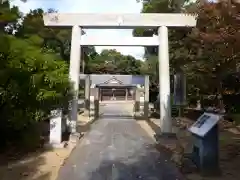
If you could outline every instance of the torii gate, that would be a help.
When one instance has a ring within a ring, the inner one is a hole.
[[[90,45],[119,46],[159,46],[159,50],[158,54],[159,58],[159,78],[160,84],[159,88],[160,96],[160,121],[161,133],[166,134],[172,133],[171,105],[170,102],[170,83],[169,60],[168,33],[168,27],[192,27],[196,26],[196,17],[188,14],[170,13],[162,14],[158,13],[120,14],[106,14],[84,13],[77,14],[53,13],[43,15],[43,17],[45,26],[60,27],[72,27],[71,51],[70,60],[70,69],[69,76],[74,85],[74,89],[76,92],[72,105],[71,113],[72,133],[76,132],[77,111],[78,107],[78,100],[79,74],[81,51],[80,46]],[[138,27],[145,28],[158,28],[158,37],[133,37],[129,39],[123,39],[118,42],[114,42],[106,37],[106,40],[100,41],[97,39],[92,39],[82,35],[82,28],[101,29],[133,29]]]

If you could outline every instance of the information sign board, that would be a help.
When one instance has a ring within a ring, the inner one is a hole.
[[[210,113],[204,113],[204,114],[200,116],[197,120],[189,129],[190,132],[199,136],[204,137],[218,122],[221,118],[221,115],[214,114]]]

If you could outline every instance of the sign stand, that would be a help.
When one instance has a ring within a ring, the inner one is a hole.
[[[189,129],[193,136],[193,148],[191,156],[193,162],[196,164],[200,171],[202,175],[219,175],[220,171],[219,166],[219,142],[218,138],[219,134],[218,129],[218,124],[217,124],[221,117],[221,116],[214,114],[209,113],[205,113],[198,118],[198,119]]]

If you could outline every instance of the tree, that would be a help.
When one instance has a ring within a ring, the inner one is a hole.
[[[179,28],[169,28],[169,42],[170,64],[170,71],[173,75],[176,71],[180,71],[183,69],[186,62],[188,58],[193,58],[192,53],[189,52],[189,45],[187,35],[191,32],[191,28]],[[176,13],[184,11],[192,5],[187,0],[183,1],[155,0],[147,0],[142,2],[143,6],[142,13]],[[158,57],[157,59],[158,53],[158,47],[145,47],[145,56],[148,66],[152,86],[151,89],[158,92],[158,63],[157,65]],[[138,28],[133,31],[133,36],[150,36],[157,35],[158,31],[157,28],[149,29]],[[156,73],[152,73],[153,70]],[[154,61],[153,63],[150,61]]]
[[[239,64],[239,25],[239,13],[240,11],[239,4],[233,1],[221,1],[217,2],[199,1],[195,3],[189,3],[189,1],[182,1],[178,4],[164,0],[143,1],[143,8],[142,12],[149,13],[156,12],[165,13],[184,12],[198,14],[197,24],[196,28],[169,28],[169,35],[170,67],[171,73],[175,73],[176,71],[183,70],[187,76],[188,82],[188,93],[194,92],[196,89],[200,89],[200,92],[204,94],[224,94],[224,88],[222,87],[223,79],[230,74],[236,72],[237,65]],[[136,29],[133,35],[140,36],[151,36],[158,33],[156,29],[145,30],[143,29]],[[156,47],[146,48],[145,54],[147,58],[157,54],[158,50]],[[198,83],[203,81],[206,83]]]
[[[206,2],[201,4],[198,9],[198,23],[197,27],[190,36],[195,45],[193,45],[199,49],[197,53],[200,55],[196,58],[197,62],[194,66],[194,69],[198,72],[204,77],[208,79],[208,83],[212,85],[207,88],[207,90],[214,94],[223,96],[225,94],[225,90],[223,86],[223,81],[227,76],[236,72],[240,57],[239,50],[240,41],[239,37],[240,31],[240,23],[239,16],[240,8],[239,4],[229,4],[229,2],[221,1],[217,3],[211,2]]]
[[[10,9],[9,7],[10,5],[8,1],[6,1],[2,3],[0,7],[0,32],[3,32],[5,29],[6,25],[13,24],[11,23],[15,24],[18,18],[20,18],[21,14],[18,9],[17,7],[14,7]]]
[[[94,58],[90,59],[86,66],[86,73],[92,73],[107,74],[105,73],[112,74],[141,74],[141,68],[142,62],[139,60],[137,60],[133,57],[128,55],[128,56],[123,55],[119,52],[115,51],[117,50],[111,49],[110,50],[104,49],[100,54],[95,56]]]
[[[0,6],[0,11],[1,13],[0,20],[5,27],[4,27],[0,33],[1,40],[0,43],[0,72],[1,76],[0,85],[0,104],[1,124],[0,128],[1,146],[4,147],[10,142],[20,143],[33,137],[40,137],[33,134],[37,132],[34,125],[48,116],[50,111],[56,108],[61,108],[67,111],[69,99],[72,97],[72,90],[71,85],[68,79],[68,64],[53,50],[47,46],[42,46],[44,39],[39,32],[41,30],[38,22],[41,21],[41,16],[38,16],[43,10],[38,10],[30,12],[26,17],[22,17],[23,21],[22,25],[18,23],[19,11],[17,7],[10,8],[7,2],[2,6]],[[30,26],[34,24],[27,23],[31,16],[37,17],[36,27]],[[17,31],[17,33],[13,34],[13,30]],[[35,30],[39,27],[39,31]]]

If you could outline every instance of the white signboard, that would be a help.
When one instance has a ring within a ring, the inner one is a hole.
[[[221,118],[223,116],[219,115],[210,113],[204,113],[204,114],[200,116],[197,120],[189,129],[190,132],[199,136],[204,137],[214,126],[215,125],[216,125]]]

